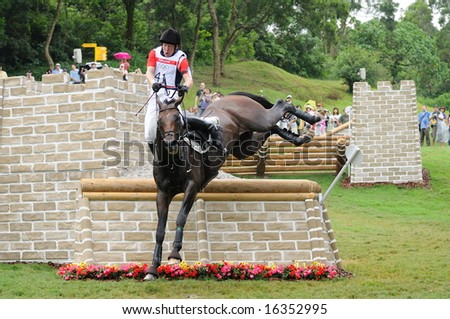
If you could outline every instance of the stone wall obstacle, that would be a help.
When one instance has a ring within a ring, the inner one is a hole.
[[[148,191],[147,180],[142,188],[125,194],[122,190],[94,192],[84,191],[80,197],[80,180],[106,181],[108,185],[124,185],[128,183],[119,178],[119,167],[139,166],[149,159],[143,140],[143,113],[134,115],[148,99],[148,88],[143,75],[130,75],[128,81],[122,81],[120,72],[111,68],[88,72],[85,85],[71,85],[66,74],[44,75],[42,82],[27,81],[25,77],[12,77],[0,80],[0,262],[26,261],[51,262],[92,261],[103,263],[149,262],[153,248],[153,234],[156,224],[155,189]],[[228,191],[218,190],[204,193],[197,200],[186,230],[186,242],[183,250],[185,259],[192,261],[204,260],[275,261],[282,260],[288,262],[295,260],[337,262],[337,251],[329,221],[326,210],[317,206],[317,189],[306,192],[292,191],[288,194],[260,189],[252,193],[232,192],[234,185],[221,182]],[[176,200],[172,206],[170,228],[180,205]],[[131,185],[140,185],[140,180],[131,180]],[[168,233],[166,244],[168,249],[171,239]],[[267,183],[251,181],[252,186]],[[215,181],[207,189],[214,188]]]
[[[372,90],[367,82],[359,82],[354,84],[351,137],[350,143],[359,147],[364,155],[364,160],[362,164],[357,166],[352,166],[350,177],[352,183],[386,183],[399,184],[412,182],[417,183],[423,182],[422,175],[422,165],[417,122],[417,107],[415,81],[401,81],[399,90],[394,90],[389,82],[378,82],[377,90]]]
[[[73,260],[74,227],[77,210],[76,196],[81,178],[102,178],[118,176],[118,168],[128,160],[130,167],[142,161],[145,154],[144,146],[133,141],[143,141],[143,114],[134,115],[148,98],[144,75],[130,75],[129,81],[122,81],[119,70],[104,69],[88,72],[85,85],[68,84],[68,74],[43,75],[42,82],[27,81],[25,77],[9,77],[0,81],[0,261],[46,261],[63,262]]]
[[[182,254],[187,262],[218,262],[224,260],[235,262],[264,263],[282,263],[287,264],[297,261],[309,264],[315,261],[342,266],[333,232],[326,208],[320,206],[317,200],[321,191],[320,187],[317,183],[306,180],[233,180],[214,180],[198,195],[185,227]],[[156,197],[156,186],[153,180],[135,179],[82,179],[80,188],[75,240],[75,261],[100,264],[110,263],[149,262],[152,258],[157,220],[156,206],[154,201]],[[181,204],[182,196],[178,195],[170,207],[168,224],[163,252],[163,260],[167,259],[174,237],[176,217]]]

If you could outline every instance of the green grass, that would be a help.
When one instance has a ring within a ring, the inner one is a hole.
[[[382,185],[369,188],[345,188],[338,186],[332,191],[326,202],[344,269],[352,273],[353,277],[321,282],[233,281],[218,282],[213,280],[203,281],[186,280],[180,281],[169,281],[162,279],[152,282],[142,282],[126,280],[120,282],[78,281],[65,281],[58,277],[55,269],[43,264],[0,264],[0,298],[93,298],[156,298],[160,299],[173,298],[238,298],[276,298],[287,299],[296,298],[450,298],[450,269],[449,265],[450,249],[449,240],[450,218],[449,214],[450,174],[449,168],[450,147],[434,147],[422,148],[423,166],[431,172],[431,188],[406,189],[390,185]],[[220,89],[225,93],[237,90],[252,92],[258,94],[260,89],[271,101],[289,94],[304,101],[310,98],[318,100],[339,92],[339,100],[325,100],[326,107],[330,104],[343,106],[351,104],[351,98],[338,82],[307,80],[293,76],[272,66],[254,62],[227,66]],[[324,193],[334,178],[330,175],[314,174],[291,177],[318,181]],[[211,70],[198,68],[194,76],[196,83],[209,82]]]
[[[296,76],[272,65],[262,62],[254,61],[231,64],[225,66],[225,75],[221,77],[220,86],[212,86],[212,67],[197,67],[194,71],[194,87],[187,98],[194,101],[195,96],[195,92],[199,84],[203,82],[214,91],[221,91],[224,95],[236,91],[243,91],[259,95],[262,94],[268,99],[273,102],[280,98],[285,99],[288,94],[292,94],[294,104],[303,106],[310,99],[323,103],[324,107],[331,111],[333,107],[337,106],[342,111],[347,106],[352,104],[352,95],[346,92],[347,87],[338,81],[332,81],[309,79]]]

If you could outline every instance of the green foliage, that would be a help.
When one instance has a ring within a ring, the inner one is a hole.
[[[353,92],[353,83],[356,82],[361,81],[360,76],[358,72],[360,68],[366,68],[366,81],[375,86],[379,73],[382,72],[383,67],[377,62],[380,57],[374,52],[357,46],[353,47],[349,46],[342,50],[341,50],[336,58],[334,65],[334,71],[337,77],[344,79],[349,89],[349,92]]]
[[[373,70],[367,73],[369,82],[380,79],[382,74],[386,74],[385,69],[390,73],[388,77],[394,83],[398,83],[404,79],[413,79],[416,83],[418,94],[426,96],[435,96],[447,88],[449,68],[438,56],[436,41],[416,25],[406,21],[397,22],[392,32],[379,21],[375,19],[365,23],[361,24],[351,31],[343,44],[335,62],[335,66],[339,71],[341,77],[345,74],[344,79],[348,85],[351,81],[351,71],[347,68],[354,68],[359,61],[365,59],[372,60],[371,65],[379,72],[372,74]],[[355,45],[368,51],[348,53],[355,50]],[[352,61],[351,54],[355,54],[356,58]]]
[[[349,60],[348,65],[343,66],[343,57],[353,48],[361,48],[370,53],[362,62],[371,62],[376,55],[378,60],[368,75],[370,81],[389,80],[396,83],[404,79],[412,79],[416,81],[418,93],[426,97],[436,97],[449,90],[450,43],[449,10],[447,1],[417,1],[406,10],[403,21],[395,21],[396,3],[391,0],[378,1],[374,3],[379,17],[365,23],[355,23],[350,13],[359,8],[362,2],[343,0],[302,1],[282,0],[238,0],[234,2],[225,0],[215,0],[214,4],[219,22],[219,46],[222,56],[227,63],[242,61],[259,60],[275,65],[291,73],[310,78],[328,78],[344,73],[344,80],[350,87],[353,80],[349,75],[356,62]],[[178,29],[182,36],[182,49],[190,56],[196,56],[192,67],[213,65],[212,38],[212,27],[207,1],[189,0],[184,1],[174,0],[163,1],[137,0],[126,2],[136,5],[132,18],[133,24],[132,38],[128,33],[126,8],[124,0],[65,0],[62,12],[56,25],[50,46],[50,54],[52,59],[66,66],[70,65],[74,48],[80,48],[82,43],[93,42],[108,48],[108,58],[112,59],[112,54],[119,51],[128,51],[138,57],[147,55],[151,48],[159,44],[159,36],[164,29],[171,27]],[[0,63],[10,75],[21,75],[31,69],[38,80],[47,68],[43,47],[56,6],[56,1],[3,0],[0,4]],[[441,16],[442,28],[438,31],[432,23],[432,9],[438,9]],[[83,49],[84,62],[93,61],[93,49]],[[348,71],[330,72],[341,68]],[[145,62],[140,67],[145,69]]]
[[[276,36],[270,33],[264,34],[255,42],[255,55],[256,59],[275,65],[291,73],[301,76],[319,78],[324,74],[326,55],[325,55],[318,39],[311,36],[310,34],[294,35],[289,32],[281,33]]]
[[[351,104],[352,96],[346,92],[347,87],[336,81],[316,80],[299,77],[267,63],[255,61],[251,61],[225,65],[226,74],[222,79],[222,86],[216,87],[211,85],[212,67],[196,67],[194,77],[196,83],[204,82],[210,88],[214,91],[220,91],[225,94],[237,91],[244,91],[256,94],[261,94],[273,102],[280,98],[284,98],[289,94],[293,95],[295,104],[299,104],[303,105],[310,99],[322,102],[328,107],[332,105],[346,106]]]
[[[421,100],[422,104],[424,104],[428,106],[445,106],[450,112],[450,93],[445,93],[435,98],[424,98]]]

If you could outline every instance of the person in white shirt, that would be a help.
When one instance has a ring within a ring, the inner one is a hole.
[[[6,78],[8,77],[7,72],[4,71],[1,65],[0,67],[0,78]]]
[[[63,73],[63,69],[62,71],[60,63],[56,63],[55,68],[56,69],[52,70],[52,74],[56,74]]]

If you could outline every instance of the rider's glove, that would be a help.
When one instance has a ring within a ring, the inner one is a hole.
[[[161,89],[162,85],[161,83],[156,82],[152,84],[152,88],[154,92],[157,92]]]
[[[182,86],[178,86],[178,93],[180,97],[182,95],[188,93],[188,89],[190,89],[186,86],[184,85]]]

